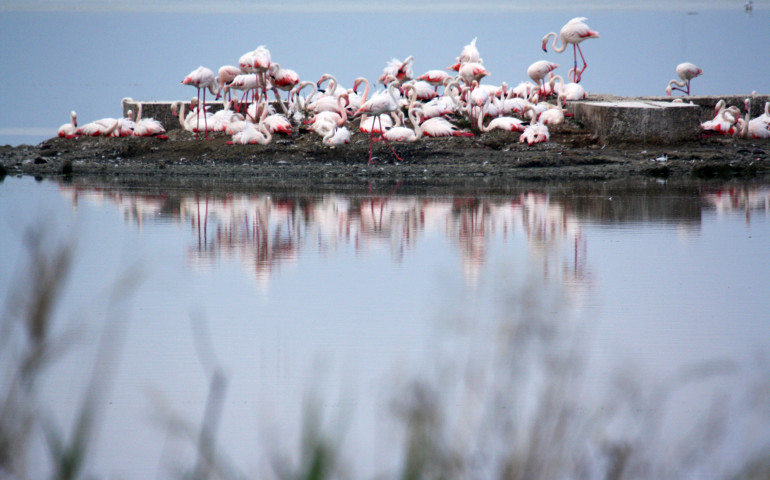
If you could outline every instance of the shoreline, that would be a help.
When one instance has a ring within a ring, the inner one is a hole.
[[[290,136],[276,135],[270,145],[227,145],[228,134],[213,134],[210,140],[196,140],[192,133],[177,129],[169,131],[167,140],[150,137],[80,137],[70,139],[55,137],[36,145],[0,146],[0,175],[29,175],[40,177],[110,176],[131,178],[135,181],[181,177],[217,179],[240,182],[287,183],[343,183],[362,180],[389,179],[430,185],[471,181],[502,182],[513,180],[541,181],[556,180],[604,180],[635,177],[660,178],[770,179],[770,141],[717,136],[673,144],[600,144],[596,136],[571,119],[553,130],[549,142],[530,146],[519,143],[517,133],[494,131],[470,137],[424,138],[414,143],[394,143],[394,148],[404,160],[397,162],[385,144],[374,142],[375,164],[368,164],[369,137],[355,129],[350,144],[336,147],[324,146],[316,134],[295,132]]]

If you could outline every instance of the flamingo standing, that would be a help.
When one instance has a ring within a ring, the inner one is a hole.
[[[434,91],[437,92],[440,85],[444,85],[453,78],[450,74],[442,70],[429,70],[418,77],[417,76],[417,80],[424,81],[434,86]]]
[[[268,71],[270,73],[273,87],[285,91],[289,92],[289,97],[287,101],[291,102],[291,92],[295,86],[299,85],[300,79],[298,73],[294,70],[282,68],[279,63],[273,62]]]
[[[239,61],[239,65],[242,71],[255,74],[258,78],[258,84],[262,86],[262,98],[267,99],[267,84],[266,73],[270,67],[271,63],[271,55],[269,51],[264,45],[259,45],[254,51],[248,52],[240,57]]]
[[[678,81],[674,79],[669,82],[666,91],[667,95],[671,96],[673,90],[677,90],[681,91],[687,95],[690,95],[690,80],[703,74],[703,71],[695,65],[688,62],[680,63],[676,68],[676,73],[680,80]]]
[[[232,96],[229,90],[224,90],[225,85],[233,81],[234,78],[242,73],[241,68],[231,65],[225,65],[219,68],[216,78],[218,92],[215,99],[219,99],[223,95],[230,94],[229,97],[224,100],[231,100]]]
[[[553,36],[554,38],[552,46],[555,52],[560,53],[566,49],[567,44],[573,44],[574,66],[568,73],[573,73],[572,81],[579,83],[583,73],[587,66],[582,50],[579,44],[583,41],[589,38],[599,38],[599,33],[591,29],[585,23],[586,17],[577,17],[572,19],[562,27],[558,36],[555,32],[551,32],[545,35],[542,40],[542,49],[547,52],[547,44],[549,37]],[[577,67],[577,53],[579,52],[583,63],[583,67],[579,71]],[[562,45],[557,47],[558,39],[562,40]]]
[[[187,85],[191,85],[197,88],[198,94],[198,103],[201,105],[204,112],[206,111],[206,106],[205,93],[207,88],[215,96],[218,92],[216,78],[212,70],[202,66],[200,66],[185,77],[181,83]],[[198,109],[198,113],[196,116],[196,139],[198,134],[200,114],[201,109]],[[205,138],[208,139],[208,128],[206,115],[204,115]],[[201,103],[201,90],[203,90],[203,98]]]
[[[535,62],[528,67],[527,72],[528,76],[539,86],[539,91],[542,96],[546,94],[545,79],[546,75],[560,66],[555,63],[544,60],[540,60]]]
[[[399,107],[399,102],[397,96],[397,82],[388,83],[387,89],[362,103],[354,115],[368,114],[376,117],[380,123],[380,130],[382,130],[380,115],[384,113],[388,113],[396,111]],[[370,133],[370,145],[369,164],[373,163],[372,159],[373,139],[373,134],[374,128]],[[400,161],[402,160],[392,147],[387,139],[383,138],[396,159]]]
[[[70,112],[71,123],[64,124],[59,127],[58,132],[58,136],[66,138],[72,138],[76,136],[77,128],[77,115],[74,110]]]

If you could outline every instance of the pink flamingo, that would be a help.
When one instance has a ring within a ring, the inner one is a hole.
[[[434,91],[438,92],[437,91],[439,86],[444,85],[453,78],[450,74],[442,70],[429,70],[418,77],[417,76],[417,80],[424,81],[434,86]]]
[[[382,135],[382,137],[390,141],[399,142],[414,142],[419,138],[414,128],[410,128],[403,125],[403,112],[399,111],[398,114],[398,124],[387,130]],[[413,125],[417,125],[417,121],[413,116],[415,108],[413,103],[408,112],[409,118]]]
[[[553,36],[554,38],[552,46],[555,52],[560,53],[566,49],[567,44],[573,44],[574,66],[568,73],[574,73],[572,79],[575,83],[579,83],[583,73],[587,66],[579,43],[589,38],[599,38],[599,33],[590,29],[585,23],[586,17],[577,17],[572,19],[561,28],[558,38],[556,32],[551,32],[545,35],[542,40],[542,49],[547,52],[547,44],[549,37]],[[578,72],[577,63],[577,53],[579,52],[584,66]],[[556,45],[560,37],[562,44],[560,47]]]
[[[499,129],[511,132],[523,132],[525,128],[524,124],[520,119],[507,116],[500,116],[492,119],[487,126],[483,125],[484,114],[480,114],[478,117],[478,125],[479,131],[486,133],[494,129]],[[490,106],[491,98],[485,102],[483,109],[486,109]]]
[[[545,79],[546,75],[560,66],[555,63],[543,60],[532,63],[528,68],[527,74],[539,87],[540,95],[546,95]]]
[[[353,114],[356,116],[364,114],[375,116],[380,121],[380,130],[382,130],[380,115],[384,113],[388,113],[396,111],[399,107],[399,102],[397,98],[397,82],[388,83],[387,89],[362,103],[358,110]],[[374,128],[370,133],[370,147],[369,164],[373,163],[372,159],[373,139],[373,134]],[[396,159],[400,161],[402,160],[391,146],[388,140],[383,138]]]
[[[483,77],[484,77],[490,74],[480,62],[465,62],[458,68],[458,75],[467,85],[475,81],[480,82]]]
[[[477,38],[474,38],[471,42],[462,49],[460,56],[456,58],[456,63],[447,67],[447,70],[458,71],[463,63],[477,63],[483,65],[483,60],[481,59],[479,51],[476,46]]]
[[[181,83],[187,85],[191,85],[197,88],[198,94],[198,103],[200,103],[204,112],[206,111],[206,106],[205,93],[207,88],[215,96],[218,92],[216,78],[212,70],[202,66],[200,66],[185,77]],[[208,139],[208,133],[207,118],[204,114],[205,138]],[[198,109],[196,128],[196,139],[198,134],[199,126],[200,109]],[[203,98],[201,103],[201,90],[203,90]]]
[[[674,79],[669,82],[666,91],[667,95],[671,96],[673,90],[677,90],[681,91],[687,95],[690,95],[690,80],[703,74],[703,71],[695,65],[688,62],[679,64],[676,68],[676,72],[680,80],[678,81]]]
[[[215,99],[219,99],[221,95],[222,96],[225,85],[233,81],[235,77],[243,73],[240,68],[232,65],[225,65],[219,68],[216,78],[218,88],[218,92]],[[226,100],[231,100],[232,98],[231,92],[228,90],[225,92],[230,94],[230,98],[226,98]]]
[[[162,138],[167,139],[168,137],[163,135],[166,131],[162,124],[157,120],[153,118],[142,118],[142,102],[137,102],[137,110],[135,124],[133,130],[133,136],[155,136],[158,138]]]
[[[770,137],[770,102],[765,103],[764,113],[754,119],[750,119],[750,101],[747,97],[745,101],[746,117],[745,122],[745,132],[742,132],[744,137],[761,138],[765,139]]]
[[[550,138],[548,127],[541,123],[533,123],[525,128],[519,139],[519,143],[527,142],[530,146],[537,143],[547,142]]]
[[[388,84],[389,80],[389,77],[393,77],[400,82],[403,83],[413,78],[413,72],[411,64],[415,61],[413,56],[408,56],[405,60],[401,61],[395,58],[389,61],[387,65],[383,70],[383,74],[378,79],[378,83]]]
[[[77,113],[73,110],[70,114],[71,119],[71,123],[64,124],[59,127],[58,132],[59,137],[69,138],[73,138],[76,136],[77,126]]]
[[[287,100],[291,102],[291,92],[293,88],[299,84],[300,80],[298,73],[294,70],[282,68],[279,63],[273,62],[269,70],[274,88],[289,92],[289,96]]]
[[[240,57],[239,61],[239,65],[242,70],[247,73],[253,73],[260,78],[258,83],[262,86],[262,98],[267,99],[267,84],[266,73],[270,67],[271,63],[271,55],[269,51],[264,45],[259,45],[254,51],[248,52]]]

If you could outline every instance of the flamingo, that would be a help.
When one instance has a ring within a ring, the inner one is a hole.
[[[528,76],[539,86],[540,95],[544,95],[546,91],[545,82],[544,78],[549,73],[559,67],[559,65],[555,63],[544,60],[540,60],[535,62],[528,67],[527,72]]]
[[[399,111],[398,116],[399,121],[398,124],[387,130],[381,136],[389,141],[400,142],[414,142],[419,138],[414,128],[410,128],[403,125],[403,112]],[[415,125],[417,121],[413,118],[414,104],[409,110],[409,118],[413,125]]]
[[[137,102],[137,110],[135,124],[133,131],[133,135],[138,136],[158,136],[158,138],[169,138],[161,135],[166,131],[161,122],[153,118],[142,118],[142,102]]]
[[[75,135],[92,136],[113,136],[115,130],[119,127],[120,123],[116,118],[105,118],[98,120],[86,124],[80,127],[76,131]]]
[[[77,115],[74,110],[70,112],[71,123],[67,123],[60,126],[58,130],[58,136],[66,138],[73,138],[76,136],[77,128]]]
[[[521,120],[513,117],[503,116],[493,118],[487,126],[483,126],[483,121],[484,115],[479,115],[478,120],[478,127],[481,132],[485,133],[495,129],[499,129],[511,132],[524,132],[525,126]],[[489,106],[491,99],[488,99],[485,103],[484,107],[485,109]]]
[[[454,64],[447,67],[447,70],[458,71],[463,63],[477,63],[483,65],[483,60],[481,59],[479,51],[476,46],[477,36],[471,42],[462,49],[460,56],[456,58],[457,62]]]
[[[351,139],[351,132],[344,126],[335,126],[334,124],[327,122],[323,122],[319,132],[323,137],[322,142],[323,144],[332,146],[349,144]]]
[[[412,79],[413,77],[413,71],[411,65],[414,61],[414,57],[410,55],[405,60],[401,61],[395,58],[389,61],[385,68],[383,70],[383,74],[378,79],[378,83],[389,84],[389,78],[392,77],[402,83]]]
[[[453,124],[443,117],[435,117],[424,120],[420,123],[416,123],[415,127],[418,137],[424,136],[433,137],[462,136],[474,136],[473,133],[459,130],[458,127]]]
[[[551,126],[555,126],[563,123],[565,117],[563,108],[560,106],[563,102],[563,96],[559,95],[558,105],[551,105],[538,115],[538,121],[544,125]]]
[[[262,95],[265,100],[267,100],[267,84],[266,73],[269,69],[271,65],[271,55],[269,50],[263,45],[259,45],[254,51],[248,52],[240,57],[239,61],[239,65],[242,70],[247,73],[253,73],[259,77],[259,82],[262,87]]]
[[[242,131],[239,132],[233,135],[232,140],[226,143],[230,145],[235,144],[255,144],[266,145],[270,143],[272,139],[272,136],[269,130],[265,125],[260,123],[255,126],[254,124],[247,122]]]
[[[565,101],[581,100],[586,98],[587,93],[583,87],[579,84],[574,82],[564,84],[563,78],[559,75],[552,76],[552,81],[558,82],[553,89],[557,94],[563,95]]]
[[[225,65],[219,68],[216,78],[218,88],[218,92],[215,99],[219,99],[223,93],[230,93],[230,98],[226,98],[226,100],[230,100],[232,96],[230,90],[224,90],[225,85],[233,81],[234,78],[242,73],[241,68],[231,65]]]
[[[230,83],[226,84],[223,88],[224,92],[229,92],[232,88],[243,92],[240,102],[236,102],[236,110],[240,110],[240,104],[245,102],[249,91],[256,91],[261,85],[257,76],[250,74],[239,74],[232,79]],[[251,100],[256,100],[254,95]]]
[[[680,63],[676,68],[676,73],[680,80],[678,81],[674,79],[669,82],[666,91],[667,95],[671,96],[673,90],[677,90],[681,91],[687,95],[690,95],[690,80],[703,74],[703,70],[693,64],[688,62]]]
[[[380,123],[380,129],[382,130],[380,115],[384,113],[389,113],[395,111],[399,108],[399,102],[396,95],[397,87],[397,82],[394,81],[389,83],[386,90],[374,96],[363,103],[355,113],[355,116],[363,114],[368,114],[377,117]],[[373,163],[372,159],[373,139],[373,128],[370,132],[370,145],[369,164]],[[400,161],[402,160],[392,147],[386,138],[385,141],[396,159]]]
[[[202,106],[204,113],[206,109],[205,93],[207,88],[215,97],[218,92],[216,82],[216,78],[212,70],[202,66],[200,66],[195,70],[193,71],[184,78],[181,83],[187,85],[191,85],[197,88],[198,94],[198,101]],[[208,129],[206,116],[204,115],[205,138],[208,139]],[[200,108],[196,117],[197,121],[196,126],[196,138],[199,127]],[[203,90],[203,99],[201,103],[201,90]]]
[[[530,146],[537,143],[547,142],[550,138],[548,127],[541,123],[537,122],[531,124],[525,128],[519,139],[519,143],[527,142]]]
[[[458,76],[467,84],[471,84],[474,80],[480,82],[482,78],[490,74],[480,62],[465,62],[458,68]]]
[[[740,111],[737,107],[731,106],[726,108],[720,108],[716,116],[712,119],[701,123],[701,129],[708,132],[714,132],[726,135],[732,135],[738,132],[740,130],[735,126],[740,116]]]
[[[554,38],[552,46],[556,53],[560,53],[564,51],[569,43],[573,45],[574,67],[569,71],[573,73],[572,80],[576,83],[580,82],[583,73],[587,66],[579,43],[589,38],[599,38],[599,33],[591,29],[585,23],[586,17],[577,17],[572,19],[562,27],[558,36],[555,32],[551,32],[545,35],[542,40],[542,48],[546,53],[548,40],[552,35]],[[584,66],[578,72],[577,63],[577,53],[579,52]],[[557,43],[560,38],[563,44],[557,47]]]
[[[453,78],[450,74],[442,70],[429,70],[418,77],[417,76],[417,80],[423,81],[428,83],[434,86],[434,91],[438,92],[437,91],[440,85],[444,85]]]
[[[745,100],[745,106],[746,114],[744,127],[741,133],[743,137],[760,138],[765,139],[770,137],[770,102],[765,102],[765,109],[763,114],[753,119],[750,119],[750,101],[747,97]]]
[[[289,102],[291,99],[291,92],[294,87],[298,85],[300,81],[299,76],[296,71],[282,68],[279,63],[274,62],[271,65],[269,70],[274,88],[289,92]]]

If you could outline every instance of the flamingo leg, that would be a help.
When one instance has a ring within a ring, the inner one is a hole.
[[[205,87],[203,90],[203,101],[202,105],[203,105],[204,127],[205,129],[204,136],[207,141],[209,139],[208,134],[207,120],[206,109],[206,102]]]
[[[200,107],[201,103],[200,102],[200,87],[198,87],[198,92],[197,97],[198,103],[196,113],[196,140],[198,139],[199,131],[199,127]]]
[[[582,69],[581,69],[578,74],[577,68],[577,64],[576,55],[575,58],[575,66],[576,78],[575,83],[579,83],[580,79],[582,78],[582,74],[587,67],[587,63],[586,62],[583,54],[580,45],[576,44],[572,45],[575,46],[578,53],[579,51],[583,65]]]
[[[372,122],[372,127],[370,130],[370,143],[369,162],[367,163],[371,164],[373,163],[372,159],[373,143],[373,130],[374,122]]]
[[[390,144],[387,138],[383,136],[383,129],[381,123],[381,117],[379,114],[377,117],[379,123],[380,133],[380,138],[383,139],[393,154],[395,158],[399,161],[402,161],[402,158],[398,155]]]

